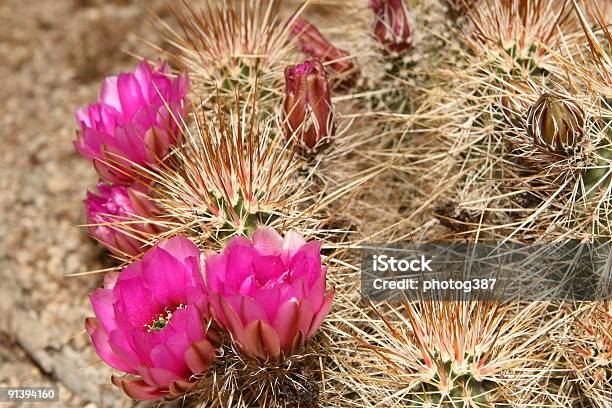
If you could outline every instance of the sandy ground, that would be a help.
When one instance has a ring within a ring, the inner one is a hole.
[[[72,144],[75,134],[74,108],[94,101],[103,76],[135,66],[135,60],[121,50],[128,49],[147,55],[151,51],[138,39],[143,37],[159,42],[158,34],[147,21],[147,6],[156,8],[159,3],[150,1],[60,0],[0,0],[0,81],[3,96],[0,100],[0,197],[0,386],[59,385],[61,405],[69,407],[130,406],[130,402],[109,384],[109,372],[96,358],[83,331],[83,319],[91,313],[86,295],[99,284],[101,276],[67,277],[67,275],[106,267],[109,262],[103,252],[78,225],[85,222],[82,203],[86,190],[94,186],[97,178],[92,167],[75,153]]]

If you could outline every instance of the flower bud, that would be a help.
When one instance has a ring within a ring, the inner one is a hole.
[[[566,153],[574,149],[581,139],[584,131],[584,113],[582,109],[572,101],[568,99],[548,93],[544,93],[529,109],[527,113],[527,131],[529,135],[537,145],[544,146],[555,152]]]
[[[412,31],[407,6],[403,0],[370,0],[370,6],[376,14],[376,19],[373,30],[376,38],[382,44],[390,51],[398,53],[405,51],[411,47],[412,43]]]
[[[356,67],[353,59],[349,58],[349,53],[332,45],[314,25],[304,18],[298,17],[294,23],[292,32],[297,38],[298,47],[307,55],[324,63],[338,73],[355,73]]]
[[[300,146],[310,152],[314,151],[317,147],[329,142],[335,133],[335,124],[327,76],[321,63],[317,60],[312,60],[285,69],[286,93],[283,109],[286,135],[288,139],[294,138]]]

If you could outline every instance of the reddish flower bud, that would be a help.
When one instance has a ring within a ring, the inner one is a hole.
[[[376,38],[382,44],[389,50],[393,52],[403,52],[410,48],[412,44],[412,31],[407,7],[404,0],[370,0],[370,6],[376,14],[376,19],[373,30]]]
[[[328,41],[316,27],[304,18],[298,17],[294,23],[292,33],[297,36],[297,43],[302,52],[326,64],[335,71],[341,73],[354,73],[356,69],[353,59],[349,58],[349,54],[345,51],[336,47]]]
[[[317,60],[312,60],[285,69],[286,93],[283,109],[286,133],[287,138],[296,138],[300,146],[311,152],[318,146],[330,141],[335,133],[335,126],[330,94],[326,73],[321,63]]]

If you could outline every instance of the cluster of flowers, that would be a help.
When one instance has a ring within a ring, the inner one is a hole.
[[[216,351],[228,337],[247,356],[264,361],[279,360],[296,353],[320,326],[332,306],[333,290],[326,291],[326,269],[321,266],[320,241],[305,242],[298,233],[290,232],[283,238],[271,229],[258,228],[251,239],[236,237],[227,244],[221,253],[203,253],[186,237],[178,236],[161,242],[147,250],[148,237],[162,232],[158,223],[150,223],[161,214],[152,198],[150,181],[146,174],[182,140],[182,119],[187,112],[190,83],[187,75],[172,76],[168,65],[163,61],[153,67],[143,60],[134,71],[107,78],[100,89],[98,102],[77,111],[78,130],[74,148],[92,162],[101,179],[96,193],[88,193],[85,204],[91,235],[117,255],[125,257],[144,255],[120,272],[106,274],[103,287],[89,295],[96,317],[86,319],[86,327],[98,355],[110,366],[127,374],[113,377],[112,381],[134,399],[146,400],[183,395],[207,373],[217,357]],[[334,46],[307,19],[295,18],[292,32],[301,50],[312,59],[285,69],[286,86],[283,113],[286,137],[293,140],[300,151],[310,153],[332,141],[336,130],[327,73],[341,74],[339,87],[352,84],[358,71],[348,53]],[[375,36],[394,51],[410,44],[410,33],[405,6],[399,1],[386,3],[372,2],[371,7],[377,14]]]
[[[102,85],[98,102],[77,111],[77,120],[80,126],[75,143],[76,150],[92,162],[101,178],[97,194],[88,193],[85,203],[91,235],[117,255],[124,257],[139,255],[144,249],[148,236],[162,232],[159,223],[150,222],[160,215],[158,209],[151,199],[151,190],[146,173],[167,154],[172,146],[180,143],[182,138],[181,121],[187,110],[187,95],[190,83],[185,73],[173,79],[169,75],[170,69],[165,62],[153,68],[143,60],[134,71],[107,78]],[[326,72],[318,58],[286,69],[286,95],[284,109],[287,138],[295,138],[296,146],[308,153],[330,141],[335,132],[332,106]]]
[[[160,242],[119,273],[110,273],[105,276],[104,287],[89,295],[96,317],[86,319],[86,327],[98,355],[110,366],[127,374],[112,377],[112,381],[134,399],[145,400],[180,396],[187,392],[209,371],[224,340],[228,338],[247,356],[264,361],[283,359],[300,350],[306,341],[317,331],[332,306],[333,290],[326,291],[326,269],[321,266],[320,241],[305,242],[299,234],[291,232],[283,238],[273,230],[261,228],[254,232],[252,239],[237,237],[230,241],[220,254],[203,254],[187,237],[179,236]],[[98,186],[98,195],[89,193],[85,202],[92,235],[118,255],[138,255],[144,251],[141,233],[155,233],[157,226],[146,223],[158,213],[143,171],[155,171],[151,167],[165,156],[171,147],[181,141],[180,121],[186,110],[189,81],[186,75],[171,79],[166,63],[153,68],[144,60],[135,71],[106,79],[100,92],[99,102],[78,111],[77,118],[81,127],[75,146],[81,154],[92,161],[102,180]],[[319,62],[296,66],[297,76],[312,74],[309,69],[319,70],[315,75],[325,75]],[[129,231],[120,227],[123,222],[130,225]]]
[[[97,194],[89,193],[85,201],[86,209],[91,235],[113,252],[123,257],[137,255],[143,251],[148,235],[162,232],[159,223],[151,223],[159,213],[150,198],[150,187],[143,176],[155,164],[166,155],[171,147],[181,142],[182,134],[180,123],[187,109],[190,81],[185,73],[172,79],[169,66],[163,61],[152,68],[147,61],[142,61],[134,71],[107,78],[101,87],[98,102],[77,111],[77,118],[80,128],[75,145],[78,152],[91,161],[101,178]],[[347,52],[336,47],[327,40],[313,24],[300,17],[294,21],[292,32],[300,49],[312,59],[285,69],[286,86],[283,113],[286,137],[293,140],[300,151],[311,153],[330,143],[336,132],[336,127],[331,99],[328,71],[341,75],[340,86],[351,85],[359,71]],[[385,2],[371,1],[371,7],[376,14],[374,32],[377,39],[391,50],[400,50],[410,46],[411,36],[406,6],[402,0]]]
[[[332,306],[333,289],[326,292],[326,270],[321,264],[320,241],[305,242],[299,234],[291,232],[283,238],[271,229],[261,228],[255,231],[251,240],[241,237],[233,238],[221,253],[202,254],[188,238],[178,236],[161,242],[119,273],[107,274],[103,287],[92,293],[90,297],[96,318],[86,319],[86,327],[98,355],[110,366],[128,374],[121,377],[113,376],[111,381],[133,399],[144,400],[177,397],[187,392],[207,373],[217,357],[216,349],[222,346],[224,332],[245,356],[263,361],[280,360],[297,352],[318,329]]]
[[[162,62],[152,68],[147,61],[142,61],[134,71],[107,78],[101,88],[98,102],[78,110],[76,116],[80,127],[75,144],[76,151],[91,161],[102,180],[98,186],[98,194],[88,193],[85,204],[91,235],[118,255],[136,255],[142,252],[146,234],[158,232],[159,226],[149,223],[136,221],[154,218],[157,212],[155,204],[150,200],[150,188],[142,174],[166,155],[171,147],[181,141],[181,131],[177,124],[186,111],[187,99],[190,83],[186,74],[171,79],[169,66]]]

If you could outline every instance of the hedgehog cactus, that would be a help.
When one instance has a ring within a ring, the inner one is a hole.
[[[569,326],[572,331],[571,343],[566,348],[567,358],[578,377],[578,382],[586,397],[588,403],[597,408],[603,408],[609,406],[612,401],[610,393],[612,386],[612,302],[608,301],[585,303],[576,313]]]
[[[577,31],[577,26],[571,18],[571,8],[566,1],[554,2],[547,0],[516,0],[506,1],[484,0],[469,8],[468,14],[469,18],[468,43],[475,54],[487,59],[500,74],[510,76],[517,79],[530,77],[534,78],[558,71],[552,61],[554,54],[550,50],[561,37],[560,33]]]
[[[182,399],[180,403],[224,407],[414,407],[571,406],[575,402],[606,408],[610,405],[609,311],[575,303],[563,310],[555,301],[484,300],[478,297],[448,301],[434,298],[364,305],[359,278],[360,258],[353,249],[370,241],[562,243],[569,238],[598,243],[612,237],[611,65],[609,24],[597,6],[549,0],[334,1],[334,10],[342,15],[329,30],[315,16],[324,16],[329,2],[308,2],[294,10],[283,10],[277,0],[215,1],[168,3],[176,21],[156,20],[170,46],[157,49],[169,62],[152,66],[143,60],[135,70],[105,80],[96,103],[78,111],[77,151],[91,160],[102,181],[85,202],[89,231],[122,263],[90,297],[96,318],[86,319],[86,329],[101,360],[125,374],[111,380],[133,399]],[[451,6],[456,18],[451,22],[443,3]]]
[[[596,151],[595,163],[584,171],[582,177],[584,184],[584,189],[585,193],[592,193],[597,190],[606,190],[612,180],[612,145],[611,147],[612,141],[606,146],[601,148]]]
[[[281,18],[278,13],[279,2],[274,0],[261,1],[257,0],[218,2],[208,0],[196,5],[168,4],[178,22],[181,29],[175,29],[162,20],[158,20],[160,26],[172,51],[167,53],[169,60],[175,63],[181,69],[190,73],[194,90],[207,105],[220,105],[229,110],[234,104],[236,97],[240,98],[242,103],[248,104],[249,100],[255,92],[259,102],[258,107],[264,116],[270,115],[275,109],[282,94],[276,91],[282,82],[282,73],[287,60],[290,59],[295,47],[291,42],[290,19]]]
[[[268,119],[256,127],[252,126],[253,121],[258,120],[257,108],[253,106],[237,115],[229,115],[218,109],[217,115],[207,120],[208,113],[201,109],[193,114],[196,126],[188,132],[186,143],[176,151],[172,165],[151,174],[151,183],[159,184],[160,196],[158,202],[163,211],[173,215],[173,219],[168,220],[168,230],[180,232],[189,224],[188,233],[198,242],[221,243],[227,238],[236,235],[249,235],[259,226],[275,226],[292,218],[290,197],[299,197],[293,182],[297,165],[291,162],[292,152],[284,146],[283,138],[271,136],[273,122]]]
[[[510,313],[509,307],[496,301],[444,301],[433,299],[423,299],[416,302],[403,301],[401,305],[381,307],[371,305],[380,322],[370,321],[371,329],[360,328],[357,335],[366,349],[370,350],[378,358],[372,364],[382,367],[383,373],[371,379],[373,389],[379,387],[394,396],[394,401],[402,401],[402,405],[413,407],[487,407],[508,404],[512,395],[516,397],[521,386],[506,384],[506,376],[512,372],[514,382],[528,388],[529,375],[521,379],[529,370],[529,356],[539,351],[526,345],[541,342],[546,329],[528,326],[537,320],[542,306],[531,305],[516,315]],[[383,325],[375,330],[377,324]]]

